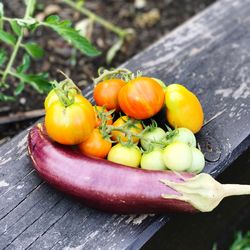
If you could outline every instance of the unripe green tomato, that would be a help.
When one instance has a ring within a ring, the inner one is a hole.
[[[163,155],[163,150],[161,149],[154,149],[154,150],[148,153],[145,153],[142,155],[141,162],[140,164],[142,169],[153,170],[164,170],[166,169],[165,162],[164,164],[162,153]]]
[[[139,166],[141,159],[141,152],[138,146],[125,146],[119,143],[114,146],[113,146],[109,152],[107,159],[110,161],[120,164],[132,167],[139,167]]]
[[[192,163],[192,153],[191,149],[186,143],[180,142],[174,142],[170,144],[163,150],[163,160],[167,168],[174,171],[184,171],[190,168]]]
[[[205,159],[203,153],[198,149],[193,147],[192,149],[191,147],[192,155],[192,162],[191,166],[188,170],[188,172],[199,173],[202,171],[205,165]]]
[[[141,140],[140,139],[141,146],[142,146],[144,150],[148,150],[150,148],[150,144],[152,148],[160,148],[161,146],[160,144],[156,144],[152,143],[153,141],[157,142],[161,142],[166,137],[166,133],[163,129],[159,127],[156,127],[144,133]]]
[[[173,137],[172,142],[183,142],[187,144],[192,147],[196,147],[196,140],[195,136],[192,131],[186,128],[178,128],[177,130],[177,134]]]

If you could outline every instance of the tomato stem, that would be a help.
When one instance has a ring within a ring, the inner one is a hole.
[[[128,35],[133,34],[132,30],[130,29],[123,29],[117,26],[97,15],[96,14],[85,7],[77,4],[70,0],[63,0],[61,1],[68,5],[72,8],[76,9],[76,10],[85,15],[90,19],[97,23],[98,23],[107,29],[117,34],[120,38],[124,38]]]
[[[120,74],[120,76],[124,75],[133,73],[129,70],[124,68],[120,68],[113,70],[109,70],[105,69],[102,71],[97,71],[99,72],[99,76],[98,77],[93,79],[94,85],[95,85],[101,81],[107,78],[112,78],[117,77],[118,79]]]

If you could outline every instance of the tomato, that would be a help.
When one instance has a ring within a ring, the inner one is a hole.
[[[205,165],[205,159],[203,153],[198,149],[193,147],[192,149],[191,147],[192,153],[192,162],[191,166],[187,171],[195,173],[200,173],[203,169]]]
[[[155,127],[151,128],[143,134],[143,135],[140,141],[141,145],[145,151],[151,148],[159,148],[164,147],[160,144],[154,143],[155,142],[163,142],[163,141],[166,137],[166,133],[162,128],[158,127]]]
[[[124,86],[122,88],[119,93],[118,98],[120,107],[123,112],[127,115],[133,118],[138,119],[146,119],[151,117],[158,113],[162,107],[164,102],[164,90],[156,81],[151,78],[147,77],[137,77],[129,82]]]
[[[175,171],[182,171],[186,170],[191,167],[192,163],[192,151],[190,147],[185,143],[181,142],[176,142],[169,144],[163,151],[163,160],[168,169]]]
[[[93,130],[95,126],[95,116],[93,108],[91,105],[85,105],[82,103],[78,103],[76,102],[66,107],[64,105],[61,101],[56,101],[47,109],[45,117],[45,125],[48,135],[55,141],[62,144],[69,145],[73,145],[82,143],[83,141],[87,139]]]
[[[191,130],[190,130],[186,128],[177,128],[175,131],[176,133],[171,140],[173,142],[183,142],[187,144],[192,147],[196,147],[196,139],[194,135]]]
[[[166,116],[169,123],[172,127],[184,127],[190,129],[193,133],[197,133],[201,128],[203,124],[204,116],[202,107],[197,97],[190,91],[183,86],[179,84],[170,84],[166,89],[165,94],[166,112]]]
[[[153,151],[146,153],[143,154],[141,159],[141,163],[140,164],[142,169],[155,170],[165,170],[166,168],[166,166],[163,160],[163,150],[161,149],[154,149]]]
[[[112,146],[112,143],[104,139],[101,133],[98,128],[95,128],[90,135],[87,140],[86,139],[83,143],[79,144],[79,148],[82,153],[88,156],[96,157],[101,158],[105,158],[108,154]]]
[[[106,108],[99,106],[95,106],[94,109],[96,121],[96,127],[100,126],[101,124],[101,119],[98,117],[98,113],[101,112],[107,113],[108,112]],[[107,117],[106,115],[107,121],[107,123],[108,125],[112,125],[113,121],[112,119],[112,115],[108,115]]]
[[[140,162],[141,158],[141,153],[140,149],[136,146],[125,146],[119,143],[114,146],[111,149],[109,153],[107,158],[108,160],[116,163],[121,164],[132,167],[139,167]]]
[[[105,80],[99,83],[95,86],[93,96],[94,94],[94,99],[97,105],[102,106],[104,106],[109,110],[113,109],[120,110],[120,108],[118,102],[118,94],[120,90],[126,83],[126,82],[120,79],[108,79],[110,80]]]
[[[161,80],[157,78],[151,78],[154,80],[162,87],[165,92],[166,86],[166,84]]]
[[[124,129],[131,132],[135,134],[138,134],[142,132],[143,128],[141,122],[134,120],[134,125],[129,126],[125,126]],[[112,140],[117,141],[118,141],[118,137],[121,141],[126,142],[128,141],[128,137],[124,133],[120,131],[114,131],[116,130],[112,131]],[[129,119],[128,116],[122,116],[116,120],[113,124],[113,126],[118,128],[124,125],[128,120]],[[139,140],[140,139],[132,135],[132,139],[133,143],[137,143]]]
[[[59,101],[58,95],[56,94],[55,89],[52,89],[47,96],[44,103],[45,109],[46,112],[48,109],[54,102]],[[69,96],[71,97],[69,98],[74,98],[74,102],[77,103],[81,103],[85,105],[92,106],[90,102],[84,97],[80,94],[77,94],[75,90],[71,90]]]

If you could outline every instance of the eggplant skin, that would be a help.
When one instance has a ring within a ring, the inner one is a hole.
[[[110,162],[106,160],[87,157],[72,148],[72,147],[61,145],[49,139],[43,126],[39,124],[30,130],[28,138],[28,148],[29,154],[35,168],[40,176],[47,182],[56,188],[78,199],[83,202],[88,206],[108,212],[122,214],[160,213],[177,212],[185,212],[190,213],[199,212],[192,205],[186,202],[175,199],[167,199],[162,197],[163,194],[168,194],[181,195],[181,194],[162,183],[160,180],[168,180],[178,182],[183,182],[182,177],[187,178],[193,177],[193,174],[185,173],[177,174],[171,171],[152,171],[133,168]]]

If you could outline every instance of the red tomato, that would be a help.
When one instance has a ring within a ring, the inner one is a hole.
[[[95,128],[87,140],[80,144],[79,143],[79,148],[82,153],[88,156],[96,157],[101,158],[105,158],[108,154],[112,146],[112,143],[104,139],[102,135],[99,130],[100,129]]]
[[[95,86],[93,96],[94,94],[94,101],[95,99],[97,105],[102,106],[104,106],[109,110],[113,109],[120,110],[118,102],[118,94],[121,88],[125,85],[126,85],[126,82],[120,79],[108,79],[110,80],[106,80],[99,83]]]
[[[94,108],[96,123],[96,127],[100,126],[101,124],[101,120],[98,116],[98,112],[108,112],[106,108],[99,106],[95,106]],[[108,125],[112,125],[113,121],[112,119],[112,115],[109,115],[107,116],[108,120],[107,118],[107,123]]]
[[[124,86],[122,88],[119,93],[118,98],[120,107],[123,112],[127,115],[133,118],[138,119],[146,119],[151,117],[158,113],[162,107],[164,102],[164,90],[154,79],[146,77],[137,77],[129,82]]]

